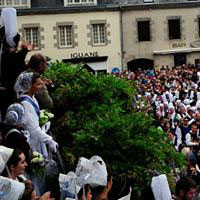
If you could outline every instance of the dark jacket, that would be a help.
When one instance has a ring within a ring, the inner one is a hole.
[[[22,131],[22,129],[18,129],[10,125],[4,124],[5,123],[0,123],[0,132],[4,133],[3,134],[3,140],[2,145],[3,145],[9,148],[15,149],[19,149],[25,154],[26,160],[29,164],[31,157],[31,148],[28,142],[27,143],[27,139],[24,135]]]

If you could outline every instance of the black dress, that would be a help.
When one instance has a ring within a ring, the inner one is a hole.
[[[13,103],[15,101],[15,97],[14,86],[16,79],[20,73],[26,70],[25,59],[26,56],[28,52],[29,51],[25,48],[21,49],[23,50],[17,51],[10,51],[9,49],[5,49],[2,54],[1,63],[1,78],[0,82],[2,85],[2,86],[6,88],[6,90],[1,97],[0,106],[2,110],[2,112],[3,118],[4,118],[6,111],[9,105]]]
[[[25,155],[27,163],[30,163],[31,155],[31,148],[28,142],[27,143],[27,138],[26,138],[21,130],[9,125],[1,123],[0,126],[0,132],[4,133],[3,134],[3,141],[2,145],[3,145],[9,148],[16,149],[20,149]]]

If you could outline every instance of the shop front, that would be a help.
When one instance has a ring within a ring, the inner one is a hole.
[[[68,59],[63,59],[62,61],[66,63],[78,64],[82,64],[82,67],[86,68],[89,71],[96,75],[99,73],[104,73],[105,75],[108,71],[108,63],[107,65],[108,56],[99,56],[95,57],[95,56],[93,57],[80,57]]]

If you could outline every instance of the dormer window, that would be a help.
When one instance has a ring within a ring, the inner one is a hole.
[[[144,3],[154,3],[154,0],[143,0]]]
[[[20,0],[15,0],[14,3],[16,5],[20,5]]]
[[[22,8],[30,8],[30,0],[0,0],[0,7],[12,7],[19,8],[17,7]]]
[[[97,5],[97,0],[64,0],[64,6],[69,6],[84,5]]]

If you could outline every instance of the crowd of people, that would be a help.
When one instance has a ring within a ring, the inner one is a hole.
[[[0,106],[1,117],[0,130],[0,169],[0,199],[16,199],[33,200],[37,199],[46,200],[55,199],[50,197],[50,192],[41,193],[40,186],[35,186],[31,180],[30,171],[30,165],[33,158],[33,152],[38,152],[42,157],[42,159],[48,160],[49,156],[49,152],[56,152],[58,145],[48,133],[49,126],[41,127],[39,123],[40,113],[40,105],[45,108],[51,108],[53,105],[52,100],[49,95],[47,87],[51,82],[41,77],[48,65],[45,57],[41,54],[34,54],[26,65],[25,61],[26,55],[33,47],[33,46],[26,43],[22,43],[20,51],[18,46],[19,38],[18,34],[13,37],[13,41],[7,40],[6,26],[2,26],[1,30],[2,48],[1,56],[0,99],[1,99]],[[40,196],[38,199],[36,196],[36,191]],[[20,177],[20,176],[25,174],[27,175]]]
[[[31,56],[28,62],[25,62],[27,53],[35,48],[34,46],[27,43],[23,43],[19,46],[20,35],[15,31],[10,35],[9,28],[5,20],[7,13],[15,15],[16,9],[2,9],[2,26],[0,30],[1,49],[0,56],[0,118],[0,200],[53,200],[52,195],[53,191],[48,191],[48,187],[41,188],[35,178],[30,174],[34,171],[31,166],[37,167],[39,163],[45,171],[45,164],[52,159],[52,155],[58,151],[58,144],[49,134],[50,124],[48,123],[41,126],[40,121],[40,109],[43,108],[51,109],[54,105],[47,89],[51,86],[51,80],[46,79],[43,75],[48,66],[47,57],[37,53]],[[189,65],[181,65],[183,66],[157,68],[149,70],[143,70],[139,69],[133,72],[124,71],[114,75],[123,78],[134,80],[136,84],[137,92],[133,99],[133,106],[134,108],[147,114],[151,114],[155,117],[158,127],[166,133],[176,151],[185,154],[188,164],[187,176],[177,181],[175,198],[179,200],[193,200],[196,196],[197,185],[200,185],[200,67]],[[91,159],[80,158],[75,171],[67,174],[60,174],[58,179],[61,193],[61,200],[67,199],[100,200],[108,199],[108,193],[112,186],[112,177],[109,169],[101,157],[94,155]],[[154,196],[159,195],[155,188]],[[130,199],[130,195],[121,199]]]
[[[131,72],[124,71],[114,75],[122,78],[126,78],[130,80],[135,80],[137,92],[133,99],[133,105],[138,112],[143,112],[154,117],[157,127],[165,132],[175,149],[179,152],[185,155],[187,162],[186,178],[184,179],[185,185],[187,181],[191,184],[193,189],[197,187],[194,185],[200,185],[200,67],[192,65],[184,65],[180,66],[171,67],[167,66],[163,66],[159,68],[149,69],[144,70],[138,69],[137,71]],[[193,199],[196,194],[193,191],[193,198],[191,197],[185,199]],[[190,176],[193,180],[188,180]],[[178,183],[178,187],[183,184]],[[183,182],[181,178],[180,182]]]
[[[168,136],[172,141],[174,146],[177,151],[183,151],[188,153],[190,158],[198,159],[199,145],[200,114],[200,92],[199,88],[200,84],[200,68],[183,65],[184,66],[173,67],[171,68],[167,67],[163,67],[159,69],[155,69],[152,74],[152,70],[147,70],[139,71],[136,73],[131,72],[129,78],[132,78],[136,80],[137,88],[137,95],[135,98],[134,105],[137,109],[142,110],[147,113],[152,113],[156,120],[157,124]]]
[[[39,119],[40,106],[47,105],[51,107],[53,105],[47,89],[49,80],[43,80],[41,75],[47,67],[47,62],[44,56],[40,54],[34,54],[29,61],[26,70],[19,73],[16,78],[11,95],[13,96],[12,103],[8,107],[3,115],[3,120],[0,126],[1,138],[0,145],[0,196],[2,200],[9,199],[33,200],[38,199],[42,200],[53,199],[50,192],[39,191],[40,197],[36,197],[36,192],[34,184],[29,178],[29,166],[31,162],[33,151],[39,152],[44,158],[48,159],[49,155],[48,148],[52,152],[57,152],[57,144],[48,133],[48,129],[40,128]],[[198,91],[200,80],[200,71],[198,67],[184,66],[170,68],[164,66],[160,69],[150,70],[139,70],[136,72],[124,72],[123,78],[131,79],[136,81],[137,89],[137,94],[134,98],[133,106],[140,111],[153,114],[160,128],[165,131],[177,151],[185,153],[188,163],[188,172],[187,177],[182,178],[177,182],[176,189],[176,195],[177,199],[185,199],[192,200],[196,195],[196,186],[199,185],[200,171],[199,133],[200,123],[200,96]],[[66,175],[60,174],[59,179],[62,199],[100,199],[107,199],[107,196],[112,186],[112,178],[102,158],[95,156],[90,159],[80,158],[79,162],[76,168],[76,172],[70,172]],[[4,103],[1,110],[4,111]],[[47,103],[42,104],[42,102],[51,102]]]
[[[112,186],[112,176],[103,160],[98,156],[93,156],[91,159],[81,158],[80,159],[75,172],[70,172],[67,174],[60,174],[56,181],[60,184],[60,189],[61,197],[54,195],[55,181],[51,191],[47,183],[50,177],[57,169],[56,163],[53,159],[52,155],[57,153],[58,149],[58,144],[49,133],[50,127],[50,122],[40,125],[40,109],[50,109],[54,106],[48,91],[51,84],[51,80],[46,79],[43,75],[48,66],[47,58],[41,54],[37,53],[31,56],[28,62],[25,62],[27,53],[34,49],[34,45],[24,42],[19,46],[20,36],[17,31],[16,20],[16,10],[12,8],[4,8],[1,12],[0,43],[1,47],[0,56],[0,200],[48,200],[59,199],[63,200],[67,199],[86,200],[98,200],[107,199],[107,195]]]
[[[18,74],[13,88],[8,95],[12,95],[12,103],[8,106],[4,116],[4,103],[2,106],[2,121],[0,124],[0,180],[0,199],[3,200],[7,199],[18,200],[53,200],[50,194],[54,192],[45,191],[49,189],[41,187],[41,182],[38,186],[38,181],[34,182],[32,172],[38,167],[37,162],[34,156],[37,152],[36,159],[38,156],[38,164],[41,160],[47,163],[41,167],[45,170],[52,153],[57,153],[58,145],[48,133],[49,125],[44,124],[42,128],[39,122],[40,116],[40,106],[48,105],[52,106],[52,101],[48,93],[45,81],[49,82],[49,80],[43,80],[38,72],[44,72],[47,66],[46,58],[40,54],[34,54],[30,59],[28,63],[28,69]],[[94,156],[89,160],[85,158],[81,158],[76,169],[76,173],[71,172],[66,175],[62,174],[60,180],[61,199],[68,199],[69,196],[72,199],[96,199],[107,199],[107,195],[112,185],[112,176],[107,172],[107,168],[103,160],[99,156]],[[6,92],[6,86],[2,93]],[[51,102],[49,103],[42,104],[42,102]],[[17,95],[13,95],[13,91]],[[34,168],[30,169],[32,165]],[[5,94],[4,98],[7,98]]]

